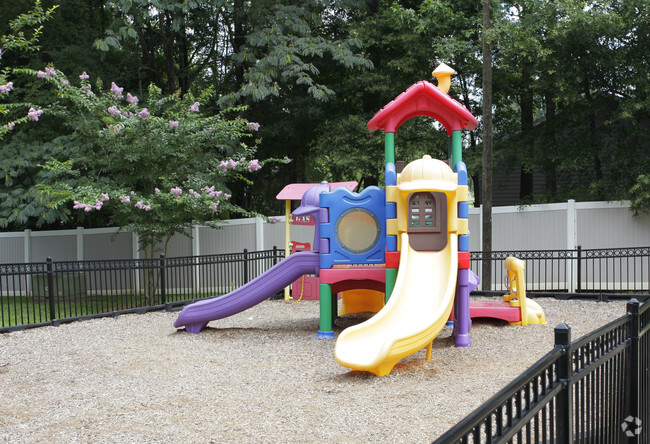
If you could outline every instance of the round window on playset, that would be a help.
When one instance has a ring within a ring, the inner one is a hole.
[[[363,254],[373,249],[377,244],[381,237],[381,227],[378,219],[374,213],[364,208],[351,208],[342,213],[337,219],[335,227],[335,234],[337,243],[347,252],[355,254]]]

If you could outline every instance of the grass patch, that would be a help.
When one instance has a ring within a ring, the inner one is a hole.
[[[20,296],[0,296],[0,328],[49,322],[53,319],[61,319],[73,318],[145,307],[160,304],[160,296],[156,294],[156,300],[152,303],[147,303],[144,295],[128,294],[111,294],[107,295],[80,295],[69,297],[55,298],[54,308],[54,318],[50,315],[52,309],[48,299]],[[202,299],[216,296],[216,294],[203,292],[195,294],[172,294],[166,296],[166,302],[182,301],[192,299]]]

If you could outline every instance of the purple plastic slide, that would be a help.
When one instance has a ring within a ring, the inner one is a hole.
[[[173,326],[178,328],[185,326],[186,331],[193,333],[198,333],[211,321],[221,319],[238,313],[254,306],[267,299],[297,279],[306,274],[318,274],[320,266],[320,257],[318,252],[306,251],[293,254],[283,260],[245,285],[227,294],[214,298],[199,301],[184,307]]]

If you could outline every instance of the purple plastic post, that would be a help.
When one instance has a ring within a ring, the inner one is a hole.
[[[480,278],[470,269],[468,273],[469,294],[470,293],[474,291],[475,291],[478,287],[480,283]]]
[[[321,193],[328,192],[330,191],[330,185],[325,180],[319,184],[313,186],[306,191],[305,192],[301,200],[301,205],[291,213],[295,216],[308,215],[315,219],[315,225],[314,240],[312,244],[313,251],[318,251],[320,247],[320,223],[321,209],[319,203],[319,197]]]
[[[469,284],[468,280],[469,274],[469,269],[458,269],[457,285],[454,311],[455,321],[453,335],[454,335],[457,347],[465,347],[471,344],[469,333],[471,322],[469,310]]]

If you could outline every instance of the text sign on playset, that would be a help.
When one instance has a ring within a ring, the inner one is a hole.
[[[292,223],[293,225],[308,226],[314,226],[315,224],[315,220],[312,216],[308,215],[304,215],[300,216],[293,216]]]

